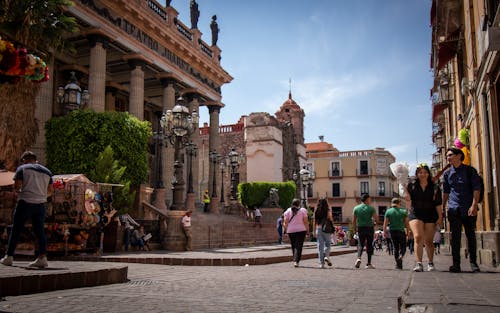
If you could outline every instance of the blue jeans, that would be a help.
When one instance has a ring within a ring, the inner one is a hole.
[[[329,257],[331,248],[331,242],[330,238],[331,234],[323,232],[320,228],[316,228],[316,234],[318,251],[319,263],[324,264],[325,260],[324,262],[325,257]]]
[[[13,256],[15,252],[16,247],[25,224],[28,218],[31,217],[33,231],[38,240],[38,255],[44,255],[47,251],[47,241],[44,229],[46,210],[46,203],[36,204],[27,203],[23,200],[19,200],[15,208],[12,231],[9,238],[7,254],[9,256]]]

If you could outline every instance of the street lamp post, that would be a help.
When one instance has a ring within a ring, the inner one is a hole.
[[[237,197],[237,188],[239,181],[237,173],[238,168],[239,164],[240,158],[239,154],[235,151],[235,148],[232,148],[228,155],[229,160],[231,168],[231,184],[230,188],[231,194],[231,199],[236,201]]]
[[[86,107],[88,104],[90,99],[90,95],[87,89],[82,91],[81,87],[80,87],[74,71],[72,71],[70,79],[67,85],[63,87],[61,85],[58,89],[56,93],[59,104],[63,106],[66,113],[68,113],[74,110]]]
[[[198,115],[196,111],[190,113],[187,107],[183,105],[184,100],[180,96],[172,110],[167,110],[163,115],[160,121],[160,125],[164,131],[164,135],[174,147],[174,175],[172,179],[173,200],[172,201],[171,210],[181,210],[185,205],[183,196],[185,184],[183,176],[183,160],[181,157],[181,149],[188,144],[188,139],[198,123]]]
[[[224,201],[225,203],[224,196],[224,176],[226,165],[226,159],[224,158],[222,158],[220,162],[221,178],[221,197],[220,195],[221,200],[220,201],[222,209],[224,209]]]
[[[188,158],[188,193],[194,193],[193,184],[193,177],[192,172],[193,158],[197,158],[197,145],[190,141],[186,146],[186,151]]]
[[[211,197],[214,198],[218,197],[217,196],[217,192],[216,173],[216,166],[219,159],[219,154],[215,150],[209,152],[209,158],[213,165],[213,173],[212,192]]]
[[[307,208],[307,190],[306,190],[310,176],[310,172],[306,169],[306,166],[305,166],[300,170],[299,174],[302,186],[303,192],[303,197],[302,199],[304,208]]]

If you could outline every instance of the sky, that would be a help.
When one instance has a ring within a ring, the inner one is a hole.
[[[220,114],[220,124],[235,124],[241,116],[256,112],[267,112],[274,114],[287,99],[290,89],[293,98],[305,112],[304,131],[305,142],[318,142],[320,135],[340,151],[366,150],[381,147],[391,152],[398,162],[413,164],[424,162],[431,164],[434,147],[432,143],[432,110],[429,91],[432,86],[433,78],[430,66],[431,30],[429,20],[431,0],[235,0],[197,0],[200,12],[198,27],[205,42],[211,44],[210,20],[216,14],[220,30],[217,45],[222,51],[221,66],[235,79],[222,87],[222,101],[225,105]],[[179,13],[178,19],[190,27],[189,0],[172,0],[171,4]],[[208,122],[208,113],[201,112],[201,123]]]

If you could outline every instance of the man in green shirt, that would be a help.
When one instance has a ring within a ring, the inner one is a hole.
[[[368,257],[366,269],[375,269],[371,263],[371,259],[373,254],[374,224],[378,223],[378,216],[374,207],[370,206],[371,200],[370,196],[367,194],[362,194],[361,199],[362,203],[354,207],[353,214],[353,228],[358,232],[358,244],[357,259],[354,266],[359,269],[361,262],[361,258],[364,246],[366,245],[367,259]]]
[[[404,256],[406,248],[406,239],[407,235],[405,231],[409,232],[410,231],[408,214],[405,208],[399,208],[400,202],[400,198],[393,198],[391,202],[391,207],[386,211],[384,221],[383,227],[384,233],[384,238],[387,238],[387,232],[390,231],[390,235],[392,239],[394,246],[394,257],[396,261],[396,269],[402,269],[402,260]]]

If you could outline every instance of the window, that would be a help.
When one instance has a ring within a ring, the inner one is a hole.
[[[378,208],[379,224],[382,225],[383,225],[383,222],[385,217],[385,213],[387,209],[387,207],[385,206],[379,206]]]
[[[342,222],[342,207],[331,207],[333,217],[334,221],[335,222]]]
[[[361,194],[365,194],[363,193],[369,194],[369,182],[361,182],[360,185],[360,190]]]
[[[340,176],[340,162],[332,162],[331,165],[331,176]]]
[[[381,181],[378,184],[378,195],[381,196],[385,196],[386,193],[385,182]]]
[[[359,166],[360,164],[360,172],[359,170],[360,175],[368,175],[368,161],[366,160],[362,160],[364,161],[360,161]]]
[[[332,197],[340,197],[340,183],[332,183]]]

